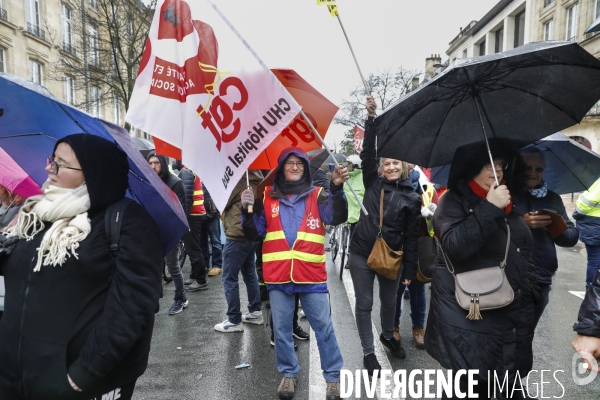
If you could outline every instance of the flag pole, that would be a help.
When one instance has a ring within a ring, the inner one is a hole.
[[[301,108],[300,113],[311,129],[313,133],[320,142],[324,147],[330,156],[335,162],[335,158],[333,154],[327,145],[323,140],[315,128],[310,120],[303,111]],[[362,210],[365,215],[369,215],[361,200],[356,193],[349,181],[346,182],[352,193],[359,204]]]
[[[250,171],[246,170],[246,177],[247,185],[247,189],[251,190],[251,188],[249,180],[249,172]],[[251,204],[250,203],[247,207],[247,209],[248,213],[252,214],[253,212],[253,205]]]
[[[346,40],[357,68],[361,78],[362,82],[363,83],[366,95],[370,96],[371,94],[370,88],[369,88],[363,75],[360,67],[354,52],[348,36],[346,32],[338,12],[336,9],[336,16]]]

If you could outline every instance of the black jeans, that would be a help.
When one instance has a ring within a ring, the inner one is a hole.
[[[549,302],[549,293],[551,289],[551,285],[539,284],[540,290],[540,299],[534,304],[535,310],[535,322],[534,326],[537,326],[538,322],[542,315],[545,308]]]
[[[204,219],[204,217],[198,216],[191,216],[187,218],[191,230],[182,238],[185,244],[186,252],[190,259],[191,267],[190,279],[195,279],[200,285],[206,283],[206,269],[204,257],[201,248],[202,234]]]

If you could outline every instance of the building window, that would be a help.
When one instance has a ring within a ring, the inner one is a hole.
[[[61,4],[62,31],[63,39],[63,50],[74,55],[74,51],[72,43],[72,26],[71,15],[72,11],[65,4]]]
[[[42,65],[35,61],[31,60],[29,60],[30,74],[30,81],[42,85],[43,83]]]
[[[543,40],[546,41],[553,40],[553,26],[554,22],[552,19],[544,24],[544,36]]]
[[[117,125],[121,125],[122,123],[122,116],[121,105],[118,99],[116,97],[114,100],[114,121]]]
[[[89,4],[91,8],[97,9],[97,0],[89,0]]]
[[[515,20],[514,43],[514,48],[524,45],[525,35],[525,9],[515,16]]]
[[[467,49],[465,49],[463,50],[463,54],[462,56],[463,58],[467,58]]]
[[[40,5],[39,0],[26,0],[26,22],[39,28],[40,22]]]
[[[495,53],[498,53],[503,51],[504,47],[503,41],[504,37],[504,28],[501,28],[496,31],[495,36]]]
[[[555,1],[553,0],[544,0],[544,6],[547,6],[553,3]]]
[[[596,6],[595,19],[599,18],[600,16],[600,0],[596,0],[595,5]]]
[[[100,118],[100,90],[97,86],[92,86],[91,89],[91,102],[92,100],[91,109],[91,113],[94,117],[99,118]]]
[[[578,7],[577,3],[567,10],[566,33],[566,40],[576,40],[577,31]]]
[[[4,73],[6,72],[5,61],[5,50],[1,48],[0,49],[0,72]]]
[[[99,66],[99,59],[98,36],[98,31],[96,26],[90,24],[89,33],[90,58],[90,64],[94,66]]]
[[[64,80],[65,84],[64,89],[65,93],[64,98],[66,103],[72,105],[74,104],[74,85],[73,78],[69,76],[65,76]]]
[[[479,55],[482,56],[486,54],[486,50],[485,52],[486,46],[486,41],[484,41],[479,44]]]

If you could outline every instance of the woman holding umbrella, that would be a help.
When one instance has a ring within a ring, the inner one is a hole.
[[[441,199],[432,222],[442,248],[450,263],[440,262],[432,275],[432,293],[425,340],[426,349],[443,367],[455,371],[459,369],[479,369],[478,384],[475,388],[482,398],[494,397],[494,373],[500,383],[508,374],[508,388],[515,386],[519,389],[508,394],[507,398],[522,398],[517,373],[523,378],[532,368],[532,343],[535,324],[534,303],[539,296],[531,254],[532,235],[521,214],[513,204],[511,197],[524,188],[522,160],[518,153],[499,143],[491,143],[491,150],[495,158],[492,166],[485,143],[481,142],[461,147],[456,151],[451,167],[447,193]],[[481,318],[467,316],[467,311],[460,306],[455,297],[455,279],[450,270],[452,265],[456,274],[499,265],[507,253],[505,273],[514,294],[514,300],[504,307],[481,311]],[[461,383],[461,390],[466,388],[466,378]],[[496,175],[500,185],[496,186]]]
[[[131,399],[137,378],[146,370],[156,311],[161,290],[161,244],[157,226],[144,207],[132,200],[123,211],[117,253],[111,250],[105,224],[107,211],[112,204],[124,198],[128,184],[129,164],[125,153],[106,139],[88,134],[74,134],[58,141],[46,167],[48,178],[43,187],[44,194],[30,197],[22,207],[16,223],[0,252],[0,274],[4,276],[6,285],[5,311],[0,324],[0,398],[4,400],[33,399],[76,399],[109,398]]]
[[[406,354],[399,341],[394,338],[394,318],[396,310],[396,295],[400,281],[405,285],[409,285],[416,278],[417,266],[417,250],[421,219],[421,200],[413,188],[411,181],[408,177],[408,168],[405,162],[389,158],[382,159],[380,164],[382,175],[378,175],[378,165],[375,148],[375,112],[376,104],[373,98],[368,96],[366,105],[369,116],[367,120],[362,151],[360,157],[362,161],[364,189],[364,205],[370,215],[366,216],[362,213],[351,240],[350,249],[349,266],[356,296],[356,322],[364,353],[363,364],[370,374],[381,367],[374,353],[374,340],[372,328],[371,314],[373,302],[373,284],[376,277],[379,283],[379,296],[381,300],[381,317],[382,331],[379,339],[394,357],[405,358]],[[378,236],[380,217],[380,200],[382,191],[384,192],[383,207],[383,223],[382,236],[393,251],[403,250],[403,270],[394,281],[370,269],[367,260]]]

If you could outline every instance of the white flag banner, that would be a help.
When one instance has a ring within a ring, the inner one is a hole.
[[[159,0],[149,34],[126,119],[128,123],[182,150],[182,162],[199,175],[210,192],[217,207],[223,210],[234,187],[252,162],[298,114],[301,107],[219,11],[209,0]]]

